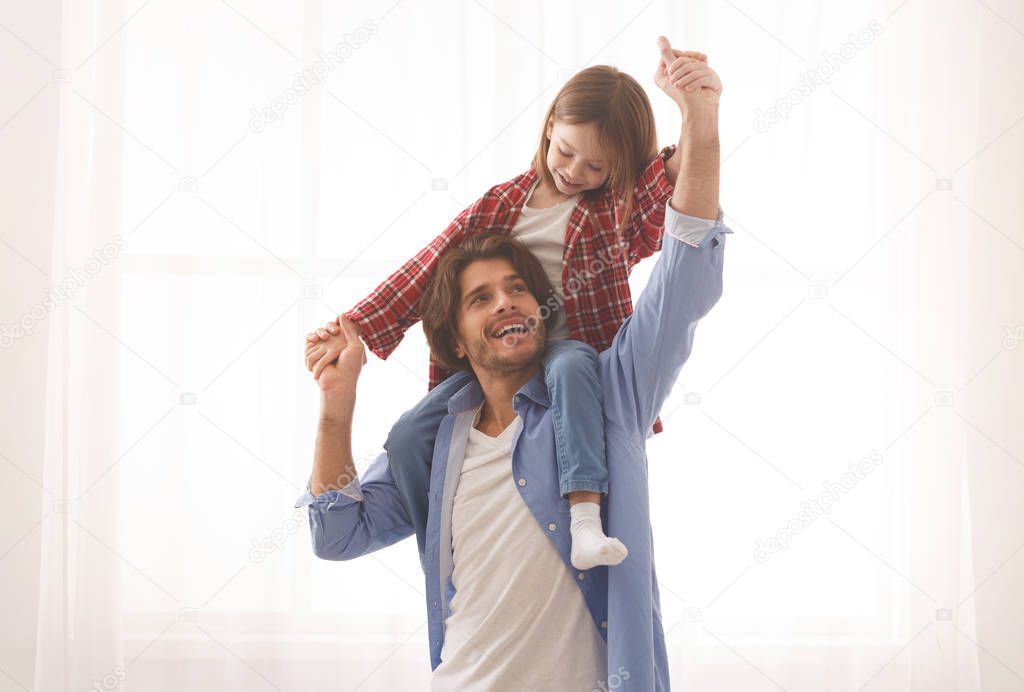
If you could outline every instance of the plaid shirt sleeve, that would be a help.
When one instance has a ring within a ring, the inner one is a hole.
[[[479,227],[481,218],[493,213],[496,202],[490,195],[486,195],[460,213],[443,232],[412,258],[392,274],[367,296],[343,314],[361,327],[361,337],[374,354],[383,359],[387,358],[402,340],[405,332],[419,320],[418,303],[430,280],[441,256],[448,250],[461,244],[474,228]]]
[[[665,204],[671,198],[675,182],[668,179],[664,162],[673,155],[677,145],[669,145],[662,149],[647,166],[638,178],[634,188],[633,208],[622,238],[628,243],[631,266],[661,250],[664,229]]]

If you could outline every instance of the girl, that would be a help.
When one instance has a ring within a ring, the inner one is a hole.
[[[338,322],[348,320],[373,352],[385,359],[419,317],[416,306],[442,253],[483,230],[511,233],[525,243],[542,263],[554,289],[553,296],[538,296],[549,336],[542,366],[550,397],[561,493],[568,501],[571,518],[571,562],[579,570],[622,563],[629,551],[621,542],[604,534],[600,513],[602,497],[608,490],[597,352],[608,347],[621,324],[633,311],[627,276],[635,263],[661,249],[665,205],[671,196],[682,152],[673,145],[658,151],[653,114],[645,92],[633,78],[610,66],[594,66],[577,73],[562,88],[547,111],[530,170],[497,186],[468,208],[439,236],[353,308],[307,337],[307,360],[315,376],[337,357],[343,345]],[[412,516],[422,557],[424,553],[430,468],[435,436],[450,399],[470,378],[464,372],[452,377],[431,359],[430,393],[394,425],[385,444],[392,474]],[[722,88],[702,53],[674,51],[663,36],[659,38],[661,56],[655,82],[682,107],[681,89]]]

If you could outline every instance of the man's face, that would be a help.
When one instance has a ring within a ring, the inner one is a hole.
[[[548,122],[546,134],[550,140],[546,163],[555,183],[556,188],[563,194],[572,195],[601,187],[607,181],[609,168],[606,155],[598,143],[597,129],[593,123],[570,124],[552,119]]]
[[[460,304],[458,310],[457,356],[467,357],[478,376],[482,370],[498,375],[510,374],[531,366],[539,361],[543,352],[546,335],[544,322],[538,317],[538,302],[512,264],[504,258],[476,260],[465,267],[460,276]]]

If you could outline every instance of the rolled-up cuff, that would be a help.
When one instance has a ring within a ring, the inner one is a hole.
[[[708,237],[722,233],[734,233],[723,224],[724,213],[719,205],[717,218],[713,220],[683,214],[672,208],[670,204],[666,202],[665,223],[665,231],[677,239],[693,247],[703,247]]]
[[[313,495],[311,491],[311,481],[307,481],[306,492],[296,500],[294,507],[299,508],[315,504],[329,510],[340,502],[344,502],[343,498],[348,498],[357,501],[363,501],[359,478],[355,478],[341,489],[332,489],[318,495]]]

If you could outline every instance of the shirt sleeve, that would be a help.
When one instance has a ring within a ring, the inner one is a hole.
[[[680,214],[666,204],[666,223],[669,233],[646,286],[637,300],[634,312],[619,328],[610,348],[600,354],[602,385],[605,391],[604,404],[609,423],[621,425],[631,433],[649,435],[663,403],[675,384],[681,369],[691,353],[697,324],[717,302],[722,293],[725,235],[734,232],[723,225],[721,212],[715,221]]]
[[[338,501],[339,495],[351,498],[361,502],[364,498],[361,491],[361,485],[358,478],[354,478],[351,482],[341,489],[333,489],[325,492],[318,496],[313,495],[311,491],[311,480],[307,480],[306,491],[296,502],[294,508],[306,507],[316,502],[329,499],[332,503]]]
[[[708,219],[686,215],[676,211],[667,201],[665,208],[665,228],[667,232],[677,239],[693,247],[699,247],[707,234],[716,228],[723,226],[724,214],[720,205],[716,219]],[[726,233],[734,233],[730,230],[725,230]]]
[[[318,558],[329,560],[350,560],[391,545],[413,534],[415,530],[392,475],[385,451],[368,468],[361,479],[355,478],[343,488],[330,490],[315,496],[311,493],[309,481],[305,493],[296,500],[295,507],[307,507],[313,551]]]
[[[669,145],[662,149],[640,174],[634,186],[632,211],[626,227],[626,237],[629,243],[629,257],[632,265],[660,250],[665,226],[665,209],[667,201],[673,193],[674,181],[669,180],[664,163],[675,153],[676,145]]]
[[[445,230],[418,253],[390,275],[367,296],[343,314],[361,327],[361,337],[373,353],[385,360],[402,340],[406,331],[420,320],[418,304],[441,257],[446,251],[461,244],[473,228],[478,227],[492,203],[486,195],[460,213]]]

